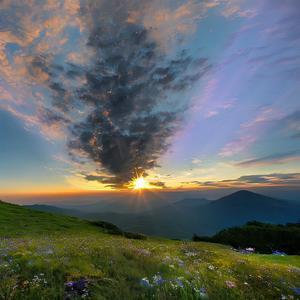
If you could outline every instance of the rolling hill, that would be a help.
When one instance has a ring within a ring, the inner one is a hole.
[[[199,242],[174,241],[149,237],[145,240],[129,239],[108,229],[117,227],[102,222],[92,223],[72,217],[37,211],[16,205],[0,202],[0,299],[21,300],[41,299],[45,300],[62,299],[118,300],[125,299],[141,300],[154,299],[194,300],[205,299],[219,300],[258,299],[280,299],[284,295],[296,298],[300,284],[300,261],[298,256],[288,256],[284,257],[254,254],[250,256],[242,254],[222,245]]]
[[[212,235],[224,228],[241,225],[249,221],[255,220],[270,223],[277,223],[296,222],[300,217],[300,206],[296,203],[269,197],[248,191],[243,190],[231,194],[214,201],[209,201],[205,199],[196,199],[192,198],[174,202],[154,209],[138,213],[124,213],[101,211],[96,211],[92,213],[77,210],[69,211],[65,209],[53,209],[61,212],[67,215],[79,216],[89,220],[96,220],[101,219],[115,224],[124,230],[165,237],[190,239],[194,233],[201,235]],[[33,208],[50,211],[51,208],[31,206]]]
[[[25,207],[0,201],[0,235],[11,236],[18,236],[49,233],[72,231],[81,230],[87,228],[92,231],[93,227],[90,222],[79,219],[72,217],[49,213],[32,210],[32,209]]]

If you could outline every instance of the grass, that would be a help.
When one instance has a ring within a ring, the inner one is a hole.
[[[87,299],[157,299],[161,300],[180,299],[187,300],[206,299],[300,299],[291,288],[300,287],[300,257],[295,256],[247,255],[236,252],[225,246],[201,242],[196,243],[155,238],[149,238],[145,240],[131,239],[118,235],[108,234],[106,228],[79,219],[34,211],[11,204],[0,203],[0,299],[49,299],[53,300],[86,298]],[[86,292],[70,292],[66,286],[67,282],[83,279],[88,280]]]

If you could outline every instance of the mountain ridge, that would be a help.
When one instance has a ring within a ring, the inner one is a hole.
[[[140,213],[97,212],[93,213],[86,213],[74,212],[74,215],[94,221],[101,220],[114,223],[124,230],[136,232],[141,232],[145,234],[163,236],[174,238],[179,238],[190,239],[194,233],[202,235],[212,235],[222,229],[233,226],[237,226],[253,220],[272,223],[284,223],[297,221],[300,217],[300,205],[285,200],[274,198],[245,190],[241,190],[234,193],[227,195],[216,200],[196,199],[187,199],[186,204],[184,199],[164,206]],[[67,215],[67,210],[63,212]]]

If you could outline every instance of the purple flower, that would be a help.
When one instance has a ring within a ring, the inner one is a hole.
[[[295,294],[300,295],[300,287],[294,287],[296,288],[292,288],[291,287],[292,291],[294,291]]]
[[[71,288],[73,286],[73,282],[72,281],[67,283],[66,282],[66,286]]]
[[[164,283],[165,281],[159,273],[153,276],[153,283],[156,285],[160,285]]]
[[[71,281],[66,283],[66,289],[67,291],[72,293],[76,295],[86,296],[89,294],[88,285],[88,280],[84,279],[81,279],[77,281]]]
[[[179,287],[183,288],[184,286],[183,282],[179,279],[178,278],[174,280],[177,284]]]
[[[201,298],[208,298],[207,290],[203,287],[199,289],[199,294]]]
[[[148,279],[145,277],[146,278],[142,278],[140,281],[140,285],[144,287],[151,287],[151,285]]]

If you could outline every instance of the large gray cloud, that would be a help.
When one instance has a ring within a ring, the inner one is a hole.
[[[111,176],[101,176],[95,177],[87,175],[86,180],[96,180],[115,187],[125,186],[136,174],[147,175],[147,171],[157,165],[157,159],[167,148],[169,144],[169,139],[178,128],[184,111],[188,106],[183,97],[183,92],[189,88],[207,72],[210,67],[207,59],[193,56],[183,49],[166,53],[162,50],[142,23],[132,23],[127,21],[133,1],[86,1],[81,8],[81,16],[88,29],[88,37],[87,46],[92,54],[91,64],[84,67],[74,64],[61,64],[46,57],[38,57],[32,62],[32,67],[39,68],[49,75],[48,86],[52,92],[53,99],[52,106],[66,114],[71,114],[74,107],[86,107],[90,109],[86,118],[70,125],[71,136],[68,145],[71,154],[76,160],[76,153],[83,153],[89,159],[103,167]],[[86,83],[71,93],[64,85],[65,80],[71,81],[79,77],[85,79]],[[137,8],[143,1],[135,3]]]

